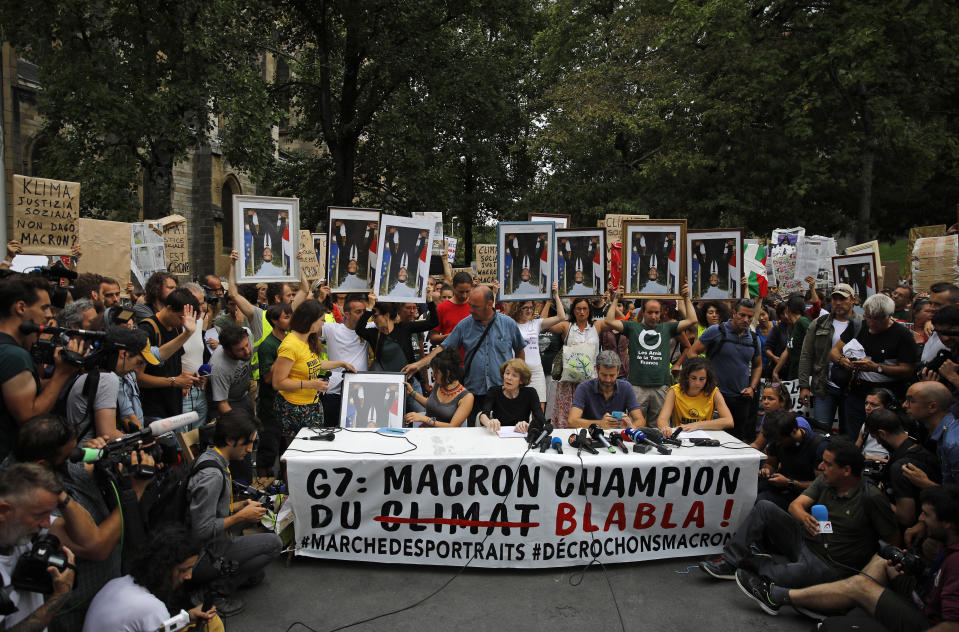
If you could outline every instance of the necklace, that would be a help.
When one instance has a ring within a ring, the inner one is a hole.
[[[449,390],[441,386],[439,386],[440,395],[441,394],[445,397],[452,397],[459,393],[463,388],[462,384],[457,383],[456,386]]]

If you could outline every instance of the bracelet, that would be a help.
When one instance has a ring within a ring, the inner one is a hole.
[[[429,424],[431,427],[435,427],[437,421],[435,417],[430,417],[429,420]]]

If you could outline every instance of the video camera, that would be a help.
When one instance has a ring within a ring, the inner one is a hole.
[[[74,287],[71,285],[64,286],[60,284],[61,279],[66,279],[72,281],[78,277],[78,273],[70,270],[64,266],[62,262],[58,260],[53,266],[40,266],[33,269],[30,273],[39,275],[54,285],[53,289],[50,296],[52,306],[62,309],[66,305],[68,293],[73,291]]]
[[[79,329],[70,329],[52,326],[38,325],[30,320],[19,325],[19,332],[24,335],[35,334],[52,334],[50,339],[40,339],[31,346],[30,353],[35,363],[46,365],[55,363],[57,349],[60,348],[60,356],[70,365],[90,370],[98,367],[103,357],[101,341],[106,337],[106,331],[94,331]],[[93,351],[85,356],[81,354],[64,348],[72,337],[79,337],[94,343]]]
[[[254,487],[246,485],[233,479],[232,483],[234,490],[244,497],[259,503],[270,512],[275,512],[275,508],[272,497],[268,491],[258,489]],[[271,487],[275,485],[274,483]]]

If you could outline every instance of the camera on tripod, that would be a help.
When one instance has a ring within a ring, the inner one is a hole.
[[[11,577],[12,585],[19,591],[27,591],[48,594],[53,593],[53,583],[52,578],[47,569],[52,566],[61,572],[75,567],[67,562],[67,558],[62,549],[59,539],[54,535],[47,533],[34,536],[30,550],[21,555],[17,562]]]

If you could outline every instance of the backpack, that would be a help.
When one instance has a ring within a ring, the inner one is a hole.
[[[756,332],[750,331],[752,341],[751,345],[740,341],[739,339],[731,340],[727,337],[726,328],[722,325],[725,323],[720,323],[718,327],[721,336],[720,340],[706,350],[706,358],[711,361],[719,352],[725,344],[729,341],[742,346],[752,346],[755,352],[754,355],[761,355],[761,351],[759,347],[759,338]]]
[[[188,524],[190,500],[188,486],[190,479],[201,470],[213,468],[219,469],[218,464],[211,459],[200,462],[195,462],[189,467],[182,466],[165,469],[159,472],[151,485],[145,491],[140,502],[141,513],[145,524],[152,530],[165,524]]]

